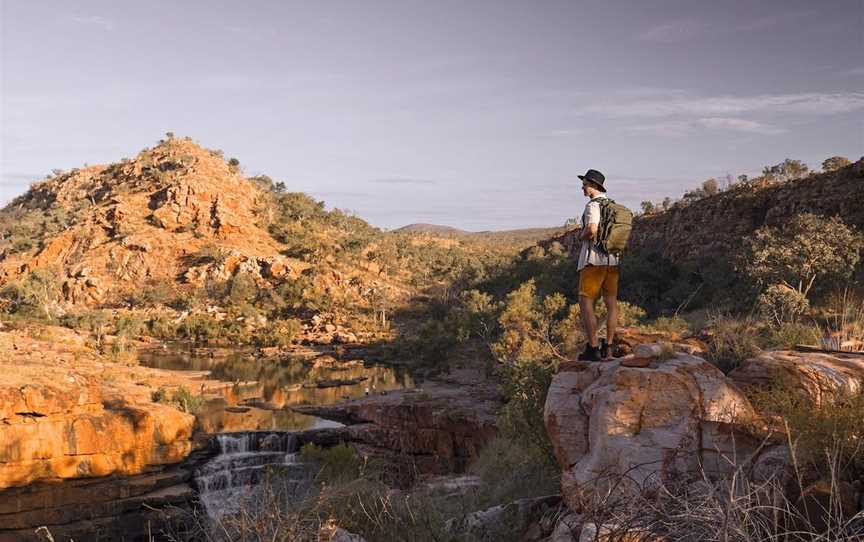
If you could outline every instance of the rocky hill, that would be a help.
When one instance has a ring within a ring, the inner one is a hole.
[[[800,179],[783,182],[758,181],[736,185],[721,193],[687,204],[678,203],[665,212],[640,216],[635,223],[631,245],[632,250],[659,253],[673,261],[698,260],[737,250],[741,244],[741,239],[763,226],[777,226],[788,222],[793,216],[804,213],[811,213],[828,217],[838,216],[847,224],[864,231],[864,158],[856,163],[833,172],[816,174]]]
[[[207,275],[228,274],[242,266],[259,275],[300,272],[304,266],[301,262],[280,256],[283,247],[261,226],[267,194],[218,155],[187,140],[171,139],[128,160],[106,166],[85,167],[41,181],[1,211],[4,235],[0,280],[7,281],[37,268],[52,268],[61,274],[66,300],[94,304],[109,300],[152,279],[200,283]],[[228,256],[218,267],[194,255],[215,244]]]

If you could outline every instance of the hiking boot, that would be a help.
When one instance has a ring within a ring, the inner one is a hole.
[[[600,352],[599,347],[593,346],[586,344],[585,350],[576,358],[580,361],[601,361]]]
[[[612,359],[613,355],[611,351],[612,349],[610,345],[605,338],[601,340],[599,351],[600,358],[604,361]]]

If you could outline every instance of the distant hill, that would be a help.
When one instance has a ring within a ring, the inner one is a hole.
[[[404,226],[392,231],[399,233],[419,234],[433,237],[456,238],[463,240],[495,245],[497,246],[506,245],[515,249],[521,249],[553,236],[562,234],[567,228],[562,227],[530,228],[507,230],[471,232],[449,226],[419,223]]]
[[[405,233],[424,233],[434,235],[466,235],[470,232],[449,226],[423,223],[413,223],[394,230],[394,232]]]

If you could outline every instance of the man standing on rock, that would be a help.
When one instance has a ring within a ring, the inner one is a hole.
[[[578,294],[584,330],[588,341],[585,349],[577,359],[587,361],[597,361],[610,358],[617,325],[618,311],[617,298],[619,278],[618,265],[618,258],[605,252],[595,244],[601,220],[601,200],[607,198],[604,184],[605,176],[597,170],[589,169],[585,175],[578,176],[582,183],[583,194],[589,199],[582,216],[582,227],[579,238],[581,241],[577,267],[579,274]],[[598,325],[594,308],[601,291],[607,308],[606,337],[602,342],[598,342]]]

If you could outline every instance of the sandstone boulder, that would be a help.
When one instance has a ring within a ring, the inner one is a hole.
[[[582,498],[606,477],[626,474],[631,482],[640,487],[650,486],[680,474],[704,471],[709,474],[728,472],[730,456],[747,456],[753,443],[736,431],[738,422],[750,419],[755,414],[745,395],[715,367],[703,359],[685,354],[677,354],[672,358],[644,368],[627,367],[615,362],[585,365],[565,364],[554,378],[548,393],[544,416],[557,460],[562,469],[562,489],[566,502],[575,511],[581,510]]]
[[[768,351],[748,360],[729,374],[730,379],[742,387],[784,387],[808,396],[816,405],[820,404],[827,395],[832,395],[838,392],[852,394],[861,393],[864,389],[864,356],[850,354],[783,351]]]

